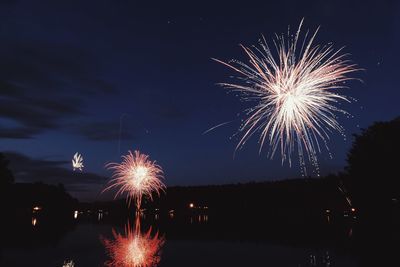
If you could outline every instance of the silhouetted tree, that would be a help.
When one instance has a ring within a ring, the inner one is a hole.
[[[348,176],[346,180],[346,184],[353,197],[353,202],[363,210],[371,213],[375,211],[382,211],[390,207],[392,203],[399,200],[400,194],[399,180],[400,176],[399,166],[400,164],[400,117],[388,122],[378,122],[366,129],[359,135],[355,135],[355,140],[347,158],[348,165],[347,168]]]
[[[14,182],[14,177],[11,171],[8,167],[9,161],[7,160],[6,159],[2,153],[0,153],[0,189],[3,188],[4,188],[10,185]]]

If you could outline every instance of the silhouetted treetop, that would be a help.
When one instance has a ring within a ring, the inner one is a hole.
[[[3,187],[12,184],[14,181],[14,177],[11,171],[8,167],[9,162],[1,152],[0,154],[0,186]]]
[[[355,139],[352,147],[348,154],[347,163],[348,161],[347,171],[349,175],[347,181],[348,186],[358,204],[365,205],[376,204],[384,202],[387,203],[394,201],[400,196],[400,190],[398,180],[400,176],[399,174],[400,133],[400,117],[388,122],[377,122],[368,128],[363,130],[361,134],[355,135]]]

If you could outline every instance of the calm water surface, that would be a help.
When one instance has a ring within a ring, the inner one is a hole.
[[[260,225],[254,225],[250,222],[240,223],[231,219],[214,221],[207,215],[178,218],[166,218],[161,220],[157,217],[151,219],[145,218],[140,219],[140,229],[133,223],[134,219],[116,222],[99,216],[95,218],[77,218],[67,225],[48,222],[43,218],[33,218],[29,226],[20,231],[14,230],[14,237],[1,248],[0,266],[35,266],[48,267],[63,266],[64,261],[73,260],[76,266],[103,266],[112,259],[113,255],[105,244],[107,239],[115,248],[119,248],[119,254],[113,254],[120,259],[113,259],[120,263],[126,255],[124,250],[130,250],[131,254],[136,253],[152,264],[159,266],[270,266],[278,267],[323,266],[358,266],[354,256],[344,249],[345,245],[337,246],[337,242],[322,238],[320,232],[316,234],[317,239],[312,238],[303,242],[297,242],[296,238],[280,237],[279,232],[289,232],[284,230],[267,226],[260,229]],[[138,242],[138,247],[143,246],[150,252],[146,254],[133,246],[134,242]],[[120,233],[119,241],[114,237]],[[128,233],[126,225],[130,227]],[[347,229],[344,233],[348,235]],[[144,260],[137,258],[133,260]]]

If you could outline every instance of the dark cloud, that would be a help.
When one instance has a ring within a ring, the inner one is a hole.
[[[40,132],[42,130],[34,127],[20,127],[8,128],[4,128],[0,125],[0,138],[17,139],[29,139]]]
[[[59,128],[63,120],[73,116],[78,116],[83,114],[80,108],[82,103],[80,99],[71,97],[49,96],[32,96],[28,93],[24,94],[25,90],[18,86],[7,83],[2,83],[0,89],[0,118],[7,119],[14,122],[10,125],[5,124],[0,126],[0,137],[17,139],[30,138],[44,131]]]
[[[15,121],[22,125],[39,128],[49,129],[53,129],[57,127],[57,121],[61,118],[72,115],[78,115],[82,113],[79,109],[79,99],[36,99],[28,97],[19,97],[17,98],[0,99],[0,112],[1,116]]]
[[[4,154],[10,162],[10,168],[13,172],[17,182],[41,182],[49,184],[56,184],[61,183],[65,185],[66,189],[70,192],[85,192],[92,186],[99,186],[104,184],[107,178],[93,173],[80,172],[78,171],[74,172],[69,168],[65,168],[71,162],[67,161],[55,161],[44,159],[34,159],[22,154],[14,152],[5,152]]]
[[[118,91],[112,84],[97,77],[96,71],[100,69],[96,65],[96,60],[90,57],[84,50],[61,44],[31,43],[14,43],[0,44],[0,118],[7,119],[19,126],[5,124],[1,126],[2,131],[0,137],[17,139],[30,138],[45,131],[60,128],[65,120],[75,118],[84,114],[84,109],[87,99],[99,93],[106,94],[114,94]]]
[[[17,83],[23,86],[27,86],[36,91],[53,91],[62,89],[64,94],[73,93],[73,94],[80,93],[116,93],[117,89],[110,83],[99,78],[101,75],[102,70],[96,58],[91,56],[85,49],[66,44],[41,42],[24,42],[23,44],[17,40],[0,44],[1,51],[7,51],[7,53],[0,53],[0,77],[5,80]]]
[[[0,96],[5,97],[19,97],[23,95],[23,91],[22,88],[21,88],[3,80],[0,80]]]

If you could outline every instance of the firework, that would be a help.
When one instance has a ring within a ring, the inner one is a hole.
[[[150,161],[148,155],[142,154],[138,151],[131,152],[130,150],[128,155],[122,157],[122,163],[111,163],[106,165],[107,168],[114,171],[113,178],[110,182],[112,184],[102,191],[103,192],[115,187],[119,187],[119,189],[115,195],[115,199],[119,195],[127,191],[128,197],[128,204],[133,199],[138,210],[140,210],[142,196],[146,196],[152,199],[153,192],[155,192],[159,195],[161,191],[165,189],[165,186],[161,180],[163,177],[163,172],[160,166],[154,161]]]
[[[342,182],[338,185],[339,192],[340,191],[342,193],[346,200],[350,208],[351,206],[352,208],[352,202],[350,197],[349,196],[349,195]]]
[[[135,228],[133,231],[129,226],[129,222],[126,227],[125,227],[125,235],[120,234],[113,230],[113,234],[114,240],[102,239],[108,253],[110,260],[104,264],[107,266],[116,267],[145,267],[156,266],[159,264],[160,260],[161,249],[165,241],[164,238],[159,236],[158,231],[153,237],[151,234],[152,229],[151,228],[143,234],[140,231],[140,223],[138,217],[137,218]]]
[[[81,172],[84,166],[83,163],[83,159],[82,155],[77,152],[76,152],[73,157],[72,161],[72,165],[74,172],[77,169],[79,169]]]
[[[281,151],[282,165],[287,159],[291,167],[291,156],[294,150],[297,150],[301,166],[305,168],[305,160],[308,159],[313,165],[317,167],[317,153],[321,152],[321,141],[327,148],[327,141],[332,131],[337,131],[344,136],[344,130],[337,120],[337,114],[349,114],[336,106],[341,101],[351,102],[349,98],[338,93],[337,89],[346,88],[343,83],[349,79],[346,74],[359,70],[346,59],[347,54],[341,54],[341,49],[335,51],[331,44],[323,46],[313,44],[318,29],[310,36],[306,33],[302,42],[300,38],[300,32],[303,22],[302,20],[296,34],[276,36],[274,43],[276,54],[269,47],[264,37],[260,40],[259,45],[251,48],[241,45],[249,60],[248,64],[234,60],[227,62],[214,59],[239,73],[239,83],[220,83],[225,87],[239,92],[242,99],[246,101],[255,101],[256,105],[244,111],[245,118],[239,129],[242,135],[236,149],[240,149],[252,135],[259,132],[260,153],[265,143],[269,143],[270,147],[269,157],[272,158],[277,150]]]
[[[75,265],[73,261],[74,260],[69,260],[71,261],[64,261],[63,266],[64,267],[74,267]]]

